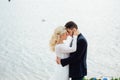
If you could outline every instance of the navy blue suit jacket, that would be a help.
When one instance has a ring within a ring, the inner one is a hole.
[[[69,65],[69,77],[82,77],[86,75],[87,75],[87,64],[86,60],[87,56],[87,42],[83,35],[81,34],[79,34],[77,40],[77,50],[74,52],[69,54],[71,55],[67,58],[63,59],[61,59],[61,63],[63,67],[64,66]]]

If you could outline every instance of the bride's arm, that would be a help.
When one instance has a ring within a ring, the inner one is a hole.
[[[72,46],[71,47],[68,45],[61,45],[60,47],[60,51],[63,53],[68,53],[75,52],[77,47],[77,36],[75,35],[74,34],[73,39]]]

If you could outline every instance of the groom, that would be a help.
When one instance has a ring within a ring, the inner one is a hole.
[[[71,55],[67,58],[63,59],[58,58],[56,59],[57,63],[62,65],[63,67],[67,65],[69,65],[69,77],[73,78],[71,79],[74,80],[82,80],[84,77],[85,76],[87,75],[87,64],[86,60],[87,56],[87,42],[85,38],[82,34],[83,33],[78,34],[77,43],[77,50],[74,52],[69,54]],[[65,26],[68,33],[72,36],[73,32],[74,29],[78,30],[78,28],[76,24],[72,21],[68,22],[67,22]]]

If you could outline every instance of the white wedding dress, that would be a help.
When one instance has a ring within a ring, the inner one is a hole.
[[[71,38],[71,41],[66,40],[63,44],[59,44],[55,46],[55,50],[56,56],[60,57],[62,59],[69,57],[69,53],[77,51],[76,50],[77,44],[76,46],[77,42],[77,36],[73,36],[73,38]],[[55,68],[55,73],[53,74],[51,74],[51,76],[50,80],[69,80],[69,65],[68,65],[64,67],[61,66],[63,65],[58,65],[54,66]],[[70,48],[70,44],[72,40],[72,45]]]

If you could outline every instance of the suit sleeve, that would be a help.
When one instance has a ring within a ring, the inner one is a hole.
[[[83,39],[81,39],[78,41],[77,50],[74,54],[73,52],[73,55],[67,58],[63,59],[61,59],[61,65],[64,66],[69,65],[67,64],[73,63],[81,59],[82,55],[84,55],[84,51],[86,50],[86,45],[87,47],[86,41]]]

